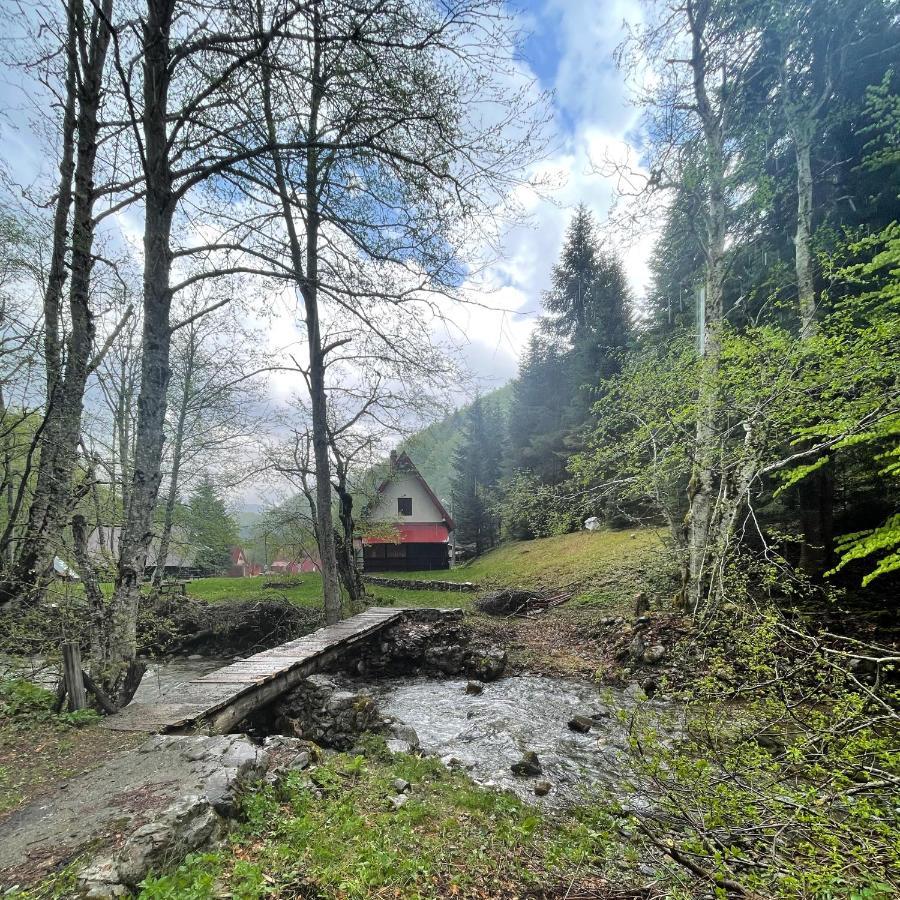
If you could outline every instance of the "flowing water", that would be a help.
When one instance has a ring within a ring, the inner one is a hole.
[[[649,800],[630,785],[627,775],[628,722],[619,720],[624,711],[627,718],[637,705],[633,695],[626,691],[598,687],[590,682],[556,677],[527,675],[507,677],[485,685],[481,695],[466,694],[466,680],[420,677],[386,679],[375,682],[353,682],[347,687],[373,695],[383,713],[414,727],[424,751],[439,756],[449,765],[464,769],[478,784],[511,790],[524,799],[553,807],[571,805],[600,794],[615,799],[627,808],[645,807]],[[137,703],[177,699],[180,684],[228,664],[229,660],[194,656],[150,663],[134,699]],[[59,674],[40,660],[7,659],[0,659],[0,675],[25,677],[53,688]],[[543,773],[536,777],[515,777],[510,768],[528,750],[538,754]],[[643,705],[671,737],[678,731],[665,721],[673,706],[652,701]],[[568,729],[568,722],[576,713],[595,719],[589,733],[581,734]],[[547,797],[537,798],[533,790],[538,781],[549,781],[552,787]]]
[[[466,694],[466,681],[425,678],[390,679],[364,688],[376,698],[382,711],[415,728],[424,751],[441,756],[449,764],[462,766],[476,782],[511,790],[527,801],[535,802],[534,785],[542,779],[551,782],[553,790],[540,802],[552,806],[570,805],[599,794],[611,795],[626,807],[645,807],[648,800],[627,783],[627,723],[620,722],[618,713],[633,711],[637,702],[627,691],[602,689],[588,682],[552,677],[525,675],[505,678],[485,685],[481,695]],[[544,773],[536,778],[516,777],[509,768],[529,750],[537,753]],[[568,728],[568,721],[577,714],[597,717],[593,728],[584,735]],[[656,702],[644,706],[662,722],[668,707]]]

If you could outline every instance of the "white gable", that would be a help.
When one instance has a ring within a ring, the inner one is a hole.
[[[375,522],[439,523],[444,521],[442,513],[418,477],[413,473],[399,472],[384,487],[373,507],[370,516]],[[411,499],[412,503],[412,514],[408,516],[399,514],[397,501],[401,498]]]

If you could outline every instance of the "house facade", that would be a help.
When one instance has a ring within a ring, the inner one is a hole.
[[[246,555],[242,547],[232,547],[230,551],[231,559],[231,565],[228,574],[229,577],[247,577],[250,573],[251,568]]]
[[[363,571],[367,573],[390,571],[423,571],[449,568],[451,539],[454,528],[453,520],[407,454],[404,452],[398,455],[392,452],[390,473],[378,488],[375,500],[368,512],[369,521],[384,528],[372,529],[379,533],[362,537]]]

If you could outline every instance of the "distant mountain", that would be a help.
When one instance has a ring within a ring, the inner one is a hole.
[[[471,405],[467,405],[410,437],[402,443],[399,449],[405,450],[438,497],[449,500],[452,477],[452,463],[454,452],[459,442],[467,413]],[[511,404],[513,387],[511,383],[484,395],[481,399],[486,416],[507,418]]]

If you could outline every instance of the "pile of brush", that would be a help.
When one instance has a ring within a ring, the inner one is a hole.
[[[491,616],[531,618],[538,616],[570,599],[575,592],[569,587],[561,591],[551,592],[509,588],[495,591],[485,595],[476,600],[474,604],[475,608]]]

